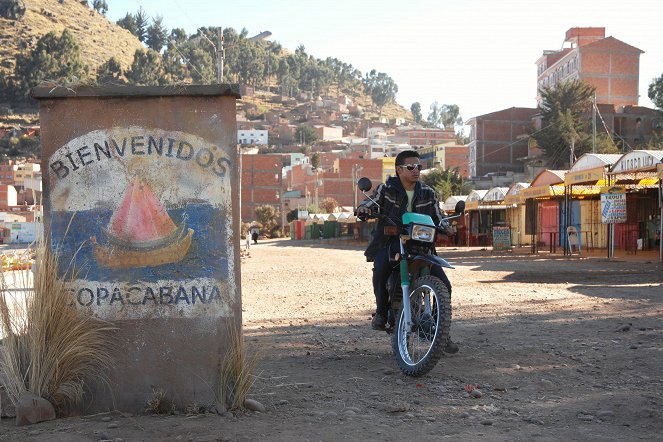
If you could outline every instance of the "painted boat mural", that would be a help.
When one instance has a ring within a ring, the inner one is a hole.
[[[74,303],[81,307],[92,309],[102,318],[191,317],[227,315],[237,290],[234,263],[232,208],[230,173],[233,167],[226,153],[206,140],[192,134],[139,127],[127,127],[93,131],[70,141],[49,157],[51,188],[49,193],[51,242],[59,251],[62,271],[71,264],[81,271],[73,289]]]
[[[194,231],[183,224],[177,227],[165,209],[156,198],[149,184],[136,179],[128,187],[120,206],[114,213],[107,229],[102,229],[107,244],[101,244],[97,242],[97,238],[93,235],[90,240],[93,245],[96,259],[102,266],[116,268],[149,267],[180,262],[190,249]]]

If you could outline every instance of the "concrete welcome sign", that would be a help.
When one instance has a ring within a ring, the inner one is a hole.
[[[231,217],[232,211],[230,172],[235,163],[227,153],[209,141],[189,133],[134,126],[92,131],[73,139],[55,151],[48,159],[49,167],[52,241],[61,243],[62,263],[74,260],[84,266],[85,272],[75,285],[74,300],[79,306],[88,307],[103,318],[189,317],[229,315],[230,293],[235,293],[232,233]]]
[[[229,324],[241,324],[239,257],[236,250],[239,238],[239,165],[236,141],[235,102],[239,95],[230,85],[177,87],[39,88],[32,92],[40,105],[45,221],[50,232],[51,247],[59,252],[63,273],[72,262],[79,273],[72,287],[71,305],[118,324],[124,360],[117,362],[123,369],[112,379],[116,386],[111,395],[95,392],[95,401],[87,410],[116,408],[140,410],[155,386],[169,392],[176,405],[213,400],[211,389]]]

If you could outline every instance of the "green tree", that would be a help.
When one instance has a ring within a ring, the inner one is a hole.
[[[167,44],[167,46],[161,57],[165,80],[166,84],[175,84],[184,82],[189,77],[188,73],[188,69],[185,61],[182,57],[181,51],[178,50],[174,41],[170,40]]]
[[[452,195],[467,195],[472,189],[471,185],[465,181],[459,173],[458,168],[446,169],[439,167],[421,176],[421,181],[426,184],[435,189],[441,202],[442,202]]]
[[[95,10],[100,13],[100,14],[105,15],[108,9],[108,5],[106,1],[107,0],[93,0],[92,6],[94,10]]]
[[[440,118],[442,125],[445,129],[451,129],[455,127],[463,124],[463,120],[460,116],[459,106],[454,104],[445,104],[441,106],[440,114]]]
[[[153,50],[149,49],[146,51],[138,48],[135,53],[131,68],[126,74],[127,79],[131,84],[151,86],[156,85],[163,85],[165,81],[164,71],[161,62],[161,58],[160,54]]]
[[[429,113],[427,117],[427,121],[431,127],[440,127],[442,123],[442,108],[436,100],[430,104]]]
[[[419,123],[422,121],[421,104],[418,102],[416,102],[412,104],[410,109],[412,113],[413,117],[415,123]]]
[[[308,125],[301,125],[297,127],[295,134],[296,139],[299,144],[312,144],[319,139],[318,135],[313,127]]]
[[[140,42],[145,42],[147,35],[147,30],[149,18],[144,10],[141,6],[134,16],[136,27],[136,35]]]
[[[314,152],[312,156],[311,157],[311,166],[313,170],[318,170],[320,166],[320,161],[321,161],[319,152]]]
[[[286,221],[289,223],[298,219],[299,209],[293,209],[286,213]]]
[[[175,28],[171,30],[170,34],[169,41],[176,45],[180,45],[184,44],[187,40],[187,34],[185,30],[181,28]]]
[[[98,84],[123,84],[124,82],[122,79],[122,71],[121,66],[118,60],[113,57],[109,59],[97,68],[96,79]]]
[[[213,84],[216,80],[216,71],[212,57],[208,52],[198,47],[194,47],[190,51],[187,65],[193,84]]]
[[[137,25],[136,20],[133,14],[128,13],[122,18],[115,23],[119,26],[125,29],[135,36],[138,36],[138,29]]]
[[[337,200],[331,197],[325,197],[320,203],[320,209],[321,209],[326,213],[333,213],[336,208],[340,206]]]
[[[364,90],[371,98],[374,104],[379,110],[379,117],[381,118],[383,107],[388,104],[395,101],[396,95],[398,91],[398,87],[391,77],[384,73],[379,73],[372,69],[369,74],[367,74],[364,80]]]
[[[663,110],[663,74],[659,77],[654,79],[648,88],[648,96],[659,110]]]
[[[570,158],[575,158],[591,150],[591,138],[587,133],[589,111],[595,88],[579,80],[574,80],[560,83],[553,87],[544,88],[540,91],[541,101],[538,108],[542,119],[542,129],[532,135],[544,151],[549,168],[562,168],[566,166]]]
[[[29,54],[17,56],[15,72],[17,77],[21,80],[21,84],[27,89],[31,88],[46,80],[56,82],[71,82],[79,80],[87,74],[87,67],[81,59],[79,47],[70,31],[65,29],[59,38],[55,32],[50,32],[39,39],[33,51]]]
[[[256,208],[255,211],[257,221],[261,224],[266,231],[272,232],[278,224],[278,220],[280,215],[278,209],[273,206],[269,205],[263,205]]]
[[[163,16],[158,16],[152,19],[152,23],[150,25],[146,30],[146,37],[145,42],[148,47],[149,48],[154,50],[159,53],[166,44],[168,40],[168,32],[167,28],[163,24]]]
[[[26,99],[24,91],[25,87],[19,78],[14,75],[8,75],[4,72],[0,71],[0,102],[6,102],[10,103],[23,101]]]

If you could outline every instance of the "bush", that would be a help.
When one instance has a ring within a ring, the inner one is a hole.
[[[12,291],[8,290],[3,272],[0,278],[0,329],[4,337],[0,351],[0,382],[14,406],[22,393],[27,391],[50,401],[58,412],[62,412],[66,406],[76,404],[82,399],[86,381],[95,376],[104,380],[104,372],[114,364],[112,341],[107,335],[115,330],[112,325],[76,308],[71,305],[71,282],[76,276],[76,272],[70,272],[62,278],[59,273],[59,258],[44,244],[40,244],[36,253],[37,267],[34,280],[34,289],[28,292],[24,300],[17,299]],[[28,286],[27,270],[24,274],[24,287]]]

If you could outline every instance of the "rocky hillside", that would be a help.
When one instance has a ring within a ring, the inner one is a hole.
[[[137,38],[93,9],[83,0],[0,0],[0,71],[7,75],[13,75],[17,55],[31,50],[36,44],[39,38],[52,31],[60,35],[64,29],[68,29],[74,36],[80,48],[83,61],[88,66],[90,75],[94,76],[97,67],[113,56],[121,63],[123,71],[130,67],[136,50],[145,48]],[[296,120],[302,117],[295,112],[290,114],[300,103],[296,103],[290,107],[275,102],[269,98],[262,99],[261,93],[252,98],[247,97],[238,104],[241,113],[245,104],[254,103],[262,112],[273,110],[286,113],[288,117]],[[382,116],[393,119],[398,117],[411,119],[411,113],[394,102],[383,109]],[[367,111],[362,118],[377,119],[377,113],[372,107],[370,98],[357,91],[355,101]],[[0,116],[0,123],[17,124],[6,120],[10,116]]]
[[[103,63],[111,57],[115,57],[125,69],[131,65],[135,51],[143,46],[135,36],[113,23],[90,7],[76,0],[0,0],[0,10],[11,3],[24,5],[25,13],[16,19],[0,18],[0,69],[6,72],[13,72],[17,54],[34,47],[38,39],[49,32],[53,31],[60,35],[66,27],[74,36],[80,47],[82,57],[92,73]]]

